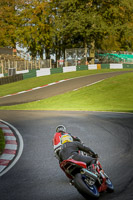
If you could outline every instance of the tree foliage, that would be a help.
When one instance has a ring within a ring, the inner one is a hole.
[[[48,57],[49,56],[49,52],[52,47],[52,36],[53,38],[52,31],[52,26],[51,21],[49,15],[49,3],[46,1],[31,0],[33,1],[28,0],[30,1],[26,2],[24,1],[19,10],[19,17],[21,21],[21,23],[19,27],[17,32],[19,43],[23,46],[27,47],[28,51],[31,52],[31,53],[34,58],[37,54],[41,57],[43,57],[44,49],[47,56]]]
[[[58,9],[58,13],[56,19],[56,24],[58,32],[58,35],[60,39],[63,37],[67,40],[68,44],[75,46],[76,45],[84,46],[86,42],[89,46],[91,42],[95,41],[96,48],[111,50],[115,49],[119,50],[124,48],[127,49],[127,46],[133,49],[132,45],[132,37],[131,30],[132,32],[133,14],[133,1],[131,0],[87,0],[83,1],[79,0],[65,0],[60,2]],[[107,45],[109,41],[110,45],[108,47]],[[130,35],[130,41],[128,35]],[[127,39],[128,37],[128,41],[126,41]]]
[[[95,44],[95,49],[110,50],[133,50],[133,37],[132,33],[133,27],[133,1],[131,0],[59,0],[0,0],[0,24],[1,28],[0,37],[0,46],[8,46],[15,47],[17,43],[23,47],[26,47],[33,57],[39,56],[43,57],[44,50],[48,59],[51,53],[56,53],[60,58],[60,52],[62,52],[67,48],[80,47],[84,47],[88,46],[90,48],[92,43]]]
[[[16,29],[18,22],[15,13],[16,13],[15,8],[15,0],[0,0],[0,46],[5,47],[5,46],[14,47],[15,49],[16,43]]]
[[[108,26],[109,33],[106,35],[105,36],[101,42],[102,44],[101,48],[105,50],[132,50],[133,48],[133,39],[132,35],[133,23],[133,1],[131,0],[121,0],[113,2],[112,0],[112,5],[110,5],[104,14],[105,19],[106,18]]]

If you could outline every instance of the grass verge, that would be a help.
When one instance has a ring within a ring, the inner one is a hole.
[[[119,70],[115,69],[116,70],[105,69],[101,69],[99,70],[88,70],[72,72],[64,73],[55,74],[51,75],[43,76],[39,77],[31,78],[24,80],[16,82],[3,85],[0,85],[0,97],[5,95],[12,94],[23,91],[37,87],[41,86],[54,82],[61,80],[72,78],[78,77],[81,76],[91,75],[93,74],[104,73],[116,71],[126,71],[131,69],[123,69]]]
[[[1,155],[4,149],[5,145],[5,140],[3,132],[1,128],[0,129],[0,155]]]
[[[55,96],[50,98],[30,103],[22,104],[21,105],[9,106],[1,107],[1,109],[12,110],[62,110],[83,111],[104,111],[125,112],[133,112],[133,73],[128,73],[121,75],[107,79],[99,83],[90,86],[84,87],[76,91],[68,92],[64,94]]]

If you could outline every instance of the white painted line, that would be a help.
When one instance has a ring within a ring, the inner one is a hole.
[[[76,77],[62,80],[55,82],[47,84],[46,85],[34,88],[24,91],[13,94],[6,95],[1,97],[0,98],[3,98],[16,95],[23,93],[29,92],[35,90],[50,86],[56,84],[61,83],[59,82],[67,81],[75,79],[77,79],[88,76],[89,78],[89,76],[93,76],[101,74],[107,74],[105,73],[97,73],[99,74],[94,74],[83,76]],[[78,90],[76,89],[74,90],[72,91],[74,91]],[[107,78],[103,79],[104,80]],[[112,73],[111,71],[110,73]]]
[[[24,146],[22,137],[18,130],[13,126],[10,124],[2,120],[0,120],[2,122],[6,124],[13,129],[17,136],[19,141],[19,146],[17,154],[12,163],[1,173],[0,172],[0,176],[1,176],[8,172],[16,163],[19,159],[23,151],[23,146]],[[16,146],[17,148],[17,145]]]
[[[0,165],[0,172],[3,171],[6,166],[2,165]]]
[[[64,79],[66,80],[61,80],[56,82],[50,83],[43,86],[41,86],[34,88],[24,91],[19,92],[12,94],[7,95],[0,97],[1,98],[10,97],[8,96],[13,96],[24,93],[28,92],[39,89],[53,85],[57,84],[61,82],[63,82],[68,80],[70,79]]]
[[[85,87],[87,87],[98,83],[106,79],[101,79],[103,80],[97,81],[95,82],[81,87],[75,89],[72,91],[76,91]]]

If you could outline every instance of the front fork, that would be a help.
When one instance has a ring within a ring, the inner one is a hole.
[[[100,187],[98,189],[99,192],[104,191],[107,189],[106,181],[108,178],[108,176],[107,176],[102,168],[102,167],[99,161],[97,159],[97,169],[96,169],[98,173],[100,176],[98,179],[99,185],[100,183]]]

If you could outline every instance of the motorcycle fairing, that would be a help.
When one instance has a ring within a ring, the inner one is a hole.
[[[72,173],[78,166],[79,169],[83,168],[87,168],[87,167],[86,163],[79,161],[77,161],[73,159],[67,159],[69,160],[65,160],[60,163],[60,166],[67,176],[68,178],[73,179]]]

